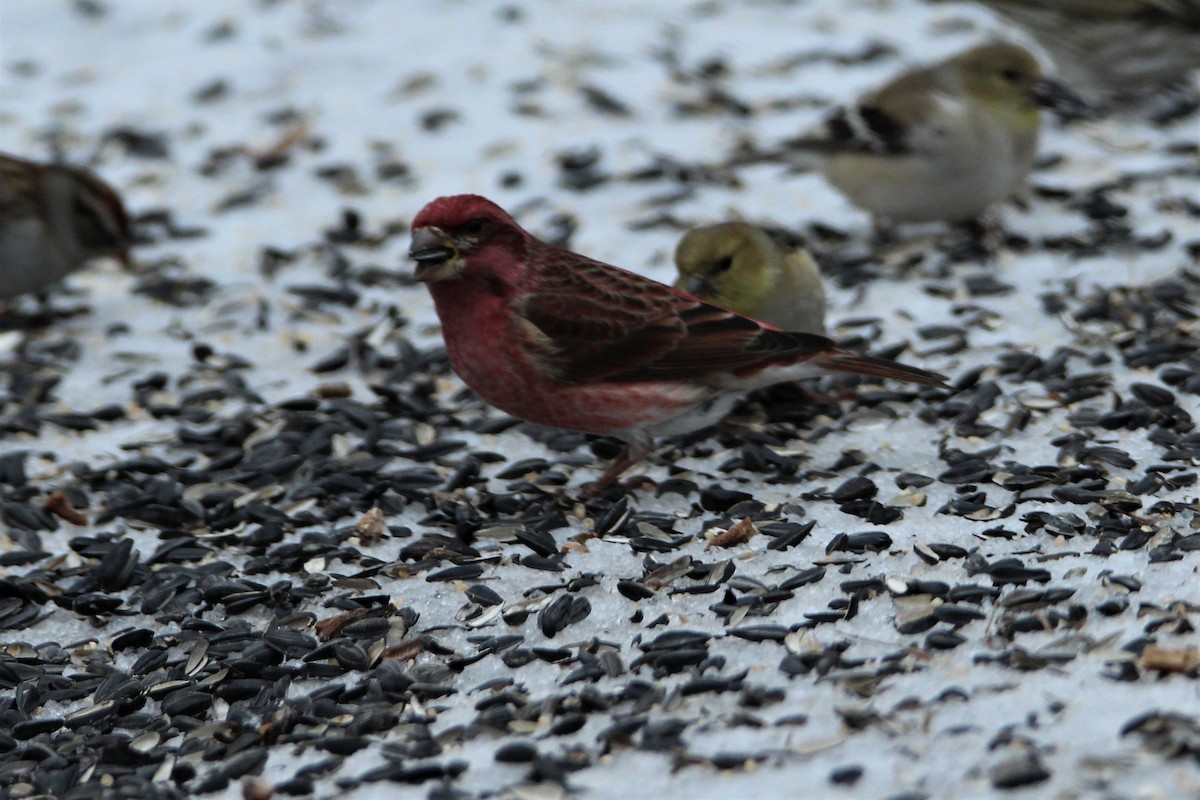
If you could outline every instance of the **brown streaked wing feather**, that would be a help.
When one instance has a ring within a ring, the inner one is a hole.
[[[794,361],[832,348],[830,339],[812,334],[793,334],[766,328],[752,320],[679,293],[669,287],[621,269],[544,245],[531,255],[536,265],[530,276],[538,290],[520,302],[515,311],[543,335],[541,359],[560,379],[573,382],[695,380],[709,373],[751,370],[778,361]]]
[[[691,304],[666,287],[627,271],[537,242],[528,253],[533,264],[529,277],[535,291],[517,303],[514,310],[545,337],[540,358],[564,380],[587,384],[608,379],[615,374],[658,359],[675,348],[677,342],[686,336],[686,327],[678,317],[679,306]]]
[[[697,302],[695,306],[680,315],[687,327],[687,335],[667,357],[643,366],[629,375],[627,379],[646,380],[695,379],[711,373],[728,372],[732,373],[751,372],[771,364],[798,362],[827,351],[835,346],[831,339],[815,334],[786,332],[765,327],[755,321],[710,304]]]

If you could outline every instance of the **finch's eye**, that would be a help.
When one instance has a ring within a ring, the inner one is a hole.
[[[716,272],[723,272],[728,270],[732,265],[732,256],[727,255],[715,262],[714,266]]]
[[[479,218],[475,218],[468,221],[463,227],[464,232],[470,235],[476,235],[482,232],[485,223],[483,219]]]
[[[1001,70],[1000,75],[1006,81],[1010,83],[1018,83],[1022,78],[1022,74],[1017,70],[1009,68]]]

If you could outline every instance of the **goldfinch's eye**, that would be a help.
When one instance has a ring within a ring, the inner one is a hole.
[[[468,221],[463,227],[464,232],[470,235],[477,235],[482,231],[485,223],[483,219],[479,218],[475,218]]]
[[[1009,68],[1001,70],[1000,75],[1006,81],[1010,83],[1019,83],[1022,79],[1022,74],[1017,70]]]
[[[732,256],[726,255],[714,263],[715,271],[720,272],[728,270],[732,265]]]

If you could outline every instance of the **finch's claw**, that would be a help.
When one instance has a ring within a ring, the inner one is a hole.
[[[652,446],[648,443],[628,444],[610,464],[600,478],[581,487],[580,496],[585,499],[597,497],[631,467],[641,462],[648,456]],[[629,490],[634,486],[627,486]]]

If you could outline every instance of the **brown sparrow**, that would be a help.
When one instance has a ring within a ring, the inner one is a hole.
[[[86,169],[67,165],[38,163],[0,153],[0,301],[45,288],[97,257],[114,257],[129,267],[128,247],[131,243],[130,223],[120,197],[110,186]]]

